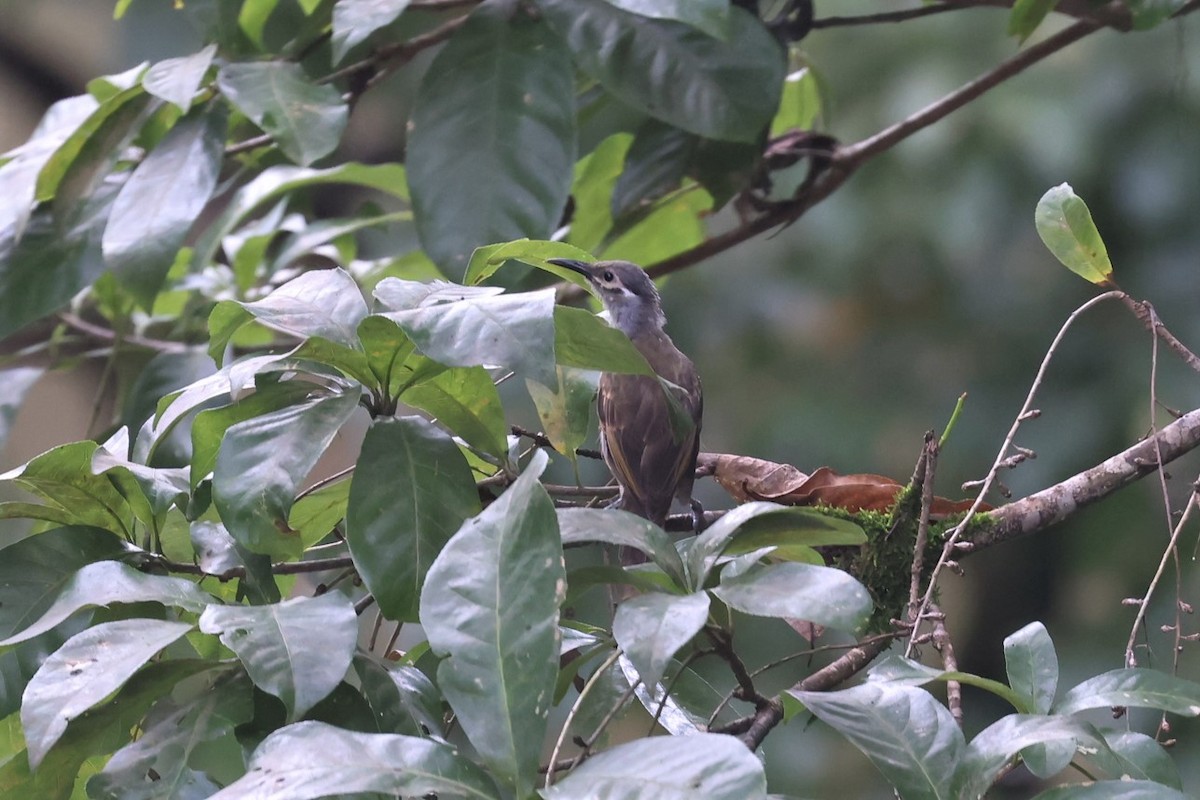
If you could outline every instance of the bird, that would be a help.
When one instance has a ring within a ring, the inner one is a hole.
[[[675,385],[670,389],[692,425],[685,432],[677,422],[673,427],[671,410],[661,382],[647,375],[602,373],[599,383],[597,401],[602,456],[618,484],[619,494],[611,506],[633,513],[663,528],[672,503],[676,498],[691,508],[695,532],[702,529],[703,509],[692,496],[702,417],[703,401],[701,382],[693,362],[677,348],[664,329],[666,321],[658,291],[646,271],[632,262],[615,260],[590,262],[554,257],[547,261],[583,275],[599,297],[613,325],[624,333],[658,376]]]

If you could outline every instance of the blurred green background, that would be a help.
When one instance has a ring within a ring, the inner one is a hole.
[[[826,464],[842,472],[876,472],[907,479],[927,429],[943,427],[961,393],[970,395],[938,470],[939,495],[959,497],[961,483],[986,473],[1050,342],[1071,311],[1098,291],[1058,265],[1041,244],[1033,227],[1033,206],[1048,188],[1067,180],[1088,203],[1110,250],[1118,282],[1133,295],[1153,303],[1166,326],[1193,348],[1200,347],[1200,68],[1195,16],[1142,33],[1099,32],[1025,72],[866,165],[840,190],[789,229],[756,239],[670,278],[663,290],[672,336],[700,367],[707,395],[703,449],[788,461],[806,472]],[[1003,678],[1002,638],[1032,620],[1043,620],[1057,644],[1064,671],[1061,687],[1120,665],[1133,613],[1120,599],[1143,594],[1169,534],[1162,487],[1152,477],[1049,532],[966,558],[966,575],[944,580],[943,600],[962,670]],[[1017,52],[1004,9],[970,9],[898,24],[813,31],[803,47],[824,88],[822,129],[848,144],[910,114]],[[113,0],[0,0],[0,152],[22,143],[50,102],[82,91],[87,80],[150,60],[193,52],[200,42],[168,0],[136,0],[125,20],[112,21]],[[1151,338],[1121,306],[1110,302],[1083,317],[1064,342],[1036,404],[1043,417],[1024,425],[1017,442],[1038,456],[1002,478],[1017,497],[1052,484],[1129,446],[1150,429]],[[891,797],[860,755],[816,730],[794,725],[774,732],[763,749],[772,778],[795,777],[795,791],[811,796]],[[95,388],[93,373],[44,380],[3,458],[5,468],[60,442],[82,437]],[[428,53],[369,96],[356,111],[341,154],[366,162],[397,156],[406,103]],[[1158,363],[1158,399],[1164,406],[1187,411],[1200,404],[1200,380],[1164,351]],[[1173,620],[1173,567],[1150,616],[1151,650],[1142,663],[1165,669],[1171,662],[1170,640],[1157,629]],[[1200,790],[1200,724],[1176,723],[1177,759],[1190,790]],[[1182,538],[1182,599],[1200,604],[1193,529]],[[1181,509],[1200,462],[1190,457],[1170,467],[1172,507]],[[817,17],[893,9],[891,3],[817,2]],[[1006,712],[967,690],[969,726],[975,729]],[[1200,681],[1200,658],[1193,644],[1180,653],[1180,674]],[[711,484],[700,495],[712,507],[729,503]],[[1134,714],[1133,726],[1151,733],[1157,718]],[[726,211],[709,221],[712,232],[735,224]],[[774,691],[804,672],[778,673]],[[1018,775],[1008,797],[1028,796]],[[1065,24],[1052,18],[1035,40]],[[1195,617],[1185,616],[1186,634],[1198,629]]]

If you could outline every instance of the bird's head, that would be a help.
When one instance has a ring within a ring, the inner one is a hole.
[[[570,259],[547,259],[551,263],[570,269],[585,276],[601,300],[614,325],[632,338],[639,334],[663,329],[665,322],[658,291],[648,274],[638,265],[625,261],[600,261],[591,263]]]

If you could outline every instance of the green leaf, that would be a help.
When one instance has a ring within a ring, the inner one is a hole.
[[[1153,708],[1190,717],[1200,715],[1200,684],[1173,676],[1157,670],[1131,668],[1113,670],[1086,680],[1069,690],[1052,709],[1057,714],[1068,715],[1087,709],[1126,706]]]
[[[1110,748],[1121,760],[1114,768],[1106,764],[1105,769],[1114,775],[1129,775],[1135,779],[1155,781],[1175,789],[1183,788],[1178,768],[1172,758],[1162,744],[1147,735],[1130,731],[1104,731],[1104,736]]]
[[[466,286],[443,280],[434,280],[428,282],[387,277],[377,284],[373,293],[380,305],[390,311],[407,311],[427,306],[492,297],[503,294],[504,289],[500,287],[484,286]]]
[[[696,150],[698,139],[695,135],[652,118],[641,125],[625,157],[624,167],[612,190],[611,215],[617,219],[650,206],[653,202],[679,187],[688,170]]]
[[[2,453],[13,425],[27,394],[46,371],[45,367],[35,366],[19,366],[0,370],[0,451]]]
[[[150,66],[143,77],[142,84],[146,92],[178,107],[182,113],[187,113],[205,77],[217,51],[216,44],[210,44],[198,52],[188,56],[163,60]]]
[[[1190,796],[1158,783],[1142,780],[1121,780],[1099,781],[1063,786],[1048,790],[1037,795],[1037,800],[1186,800]]]
[[[87,759],[96,756],[105,756],[129,741],[130,733],[153,703],[172,691],[179,683],[196,674],[212,667],[212,663],[196,660],[172,660],[152,663],[132,677],[111,700],[84,713],[69,723],[65,733],[45,757],[36,771],[32,771],[26,758],[19,754],[0,767],[0,796],[30,798],[41,800],[68,800],[72,795],[77,774]]]
[[[27,627],[43,615],[77,569],[91,562],[118,557],[126,552],[123,540],[109,532],[98,528],[62,527],[21,540],[0,550],[0,636],[7,637]],[[79,631],[66,625],[0,654],[0,716],[6,716],[19,708],[21,695],[27,682],[47,655],[55,650],[70,636]]]
[[[633,141],[630,134],[622,132],[611,135],[602,141],[591,154],[577,164],[574,183],[571,192],[575,205],[567,240],[570,244],[588,251],[596,249],[613,226],[612,199],[615,185],[623,171],[626,155]]]
[[[788,517],[795,515],[802,525],[810,519],[809,513],[794,514],[794,512],[808,510],[795,509],[768,502],[751,502],[740,505],[728,512],[707,528],[695,539],[687,556],[687,570],[693,588],[698,589],[702,587],[718,557],[723,553],[743,525],[758,516],[779,514]]]
[[[922,686],[933,681],[949,682],[953,681],[977,687],[988,691],[1009,703],[1020,713],[1035,713],[1032,698],[1002,683],[975,675],[958,671],[943,671],[919,663],[895,654],[890,654],[881,659],[870,670],[868,680],[917,686]]]
[[[447,656],[438,667],[438,684],[471,743],[492,771],[523,798],[529,794],[536,778],[558,662],[558,608],[566,588],[562,549],[553,504],[538,480],[548,459],[540,450],[523,473],[498,500],[465,524],[441,552],[430,569],[421,595],[420,620],[433,650]]]
[[[99,447],[94,441],[82,441],[59,446],[0,476],[0,480],[9,480],[46,500],[50,506],[67,513],[75,524],[89,525],[106,529],[122,535],[129,535],[133,524],[133,513],[129,503],[108,477],[92,473],[92,460]]]
[[[339,0],[333,8],[332,17],[332,37],[333,63],[340,63],[351,49],[363,42],[374,32],[398,19],[408,5],[409,0]]]
[[[238,14],[238,20],[239,26],[250,41],[260,48],[264,48],[263,33],[268,20],[278,4],[278,0],[246,0],[242,5]]]
[[[278,287],[260,301],[239,304],[250,316],[267,326],[303,337],[317,336],[353,349],[358,346],[357,328],[369,311],[354,279],[341,268],[308,271]],[[236,330],[225,318],[244,319],[243,315],[223,314],[218,322],[221,332],[220,350]],[[214,346],[219,343],[215,331],[211,340]],[[234,301],[225,301],[216,307],[231,305]]]
[[[645,519],[621,510],[574,508],[557,510],[561,537],[564,545],[585,542],[596,541],[634,548],[646,554],[682,589],[686,584],[684,565],[671,539],[662,529]]]
[[[510,295],[475,297],[389,313],[385,316],[396,322],[424,355],[449,366],[502,366],[544,383],[554,382],[555,312],[554,289]]]
[[[1128,7],[1132,13],[1134,30],[1147,30],[1155,27],[1163,22],[1172,18],[1174,14],[1184,7],[1186,0],[1130,0]]]
[[[576,450],[587,439],[599,378],[598,372],[559,366],[557,386],[547,387],[533,380],[526,381],[527,390],[535,406],[544,432],[556,450],[576,462]]]
[[[621,331],[611,326],[601,318],[585,310],[561,305],[553,308],[555,359],[559,365],[591,370],[627,374],[655,375],[644,357]]]
[[[139,521],[149,528],[157,528],[163,521],[172,504],[186,509],[190,489],[185,468],[154,468],[130,461],[123,454],[129,451],[127,428],[121,427],[113,436],[93,453],[90,470],[96,475],[106,477],[119,491]],[[113,455],[113,451],[122,455]]]
[[[362,792],[376,792],[414,797],[430,796],[497,800],[496,790],[486,774],[448,745],[410,736],[350,732],[324,723],[307,721],[281,728],[263,740],[248,761],[246,775],[212,796],[211,800],[304,800]]]
[[[1007,34],[1011,36],[1018,36],[1020,42],[1024,43],[1039,26],[1058,3],[1058,0],[1016,0],[1010,12],[1008,21]]]
[[[840,733],[865,754],[902,797],[962,800],[970,795],[952,792],[952,781],[966,742],[951,714],[926,691],[904,685],[868,683],[850,689],[834,692],[788,691],[819,719]]]
[[[302,403],[309,397],[312,387],[304,381],[283,381],[263,384],[254,392],[235,403],[203,411],[197,414],[192,424],[191,437],[193,455],[190,465],[190,486],[194,489],[213,472],[226,433],[231,426],[257,417]]]
[[[315,597],[299,597],[268,605],[250,606],[209,606],[199,618],[201,632],[220,635],[221,642],[239,656],[255,686],[281,699],[287,709],[289,721],[298,718],[324,698],[342,681],[351,662],[357,637],[357,617],[350,599],[338,592],[331,592]]]
[[[662,20],[647,20],[619,9],[604,0],[538,0],[538,6],[567,43],[579,66],[623,102],[679,128],[712,139],[755,142],[768,125],[778,106],[785,65],[783,50],[757,17],[740,8],[728,8],[729,33],[724,41],[709,36],[686,24]]]
[[[19,216],[0,230],[0,339],[67,304],[73,296],[99,278],[105,268],[101,252],[101,238],[118,186],[104,184],[95,194],[67,211],[64,218],[56,219],[55,209],[41,207],[26,219]]]
[[[0,646],[8,646],[26,641],[52,629],[80,609],[95,606],[108,606],[114,603],[156,602],[198,613],[213,599],[189,580],[143,573],[117,561],[100,561],[82,566],[66,583],[50,607],[32,624],[0,642]]]
[[[435,263],[454,275],[462,271],[474,247],[524,236],[545,239],[555,229],[567,199],[575,158],[574,87],[569,55],[561,39],[542,21],[502,3],[485,3],[474,10],[468,21],[436,56],[421,84],[409,128],[407,156],[418,232],[425,250]]]
[[[576,272],[547,262],[552,258],[566,258],[580,260],[591,260],[590,254],[573,245],[562,242],[522,238],[509,242],[476,248],[472,254],[464,276],[464,283],[470,285],[478,284],[495,274],[508,260],[522,261],[549,272],[560,278],[586,288],[586,280]]]
[[[115,162],[122,149],[131,140],[142,120],[150,99],[139,85],[122,91],[101,103],[83,123],[71,133],[45,164],[38,175],[35,198],[39,202],[50,201],[61,193],[65,206],[60,208],[60,212],[65,211],[78,200],[89,195]]]
[[[1041,622],[1033,622],[1004,639],[1004,650],[1008,682],[1013,689],[1034,699],[1034,707],[1031,712],[1044,714],[1049,713],[1057,690],[1059,668],[1056,651],[1047,631]]]
[[[979,732],[965,750],[956,783],[956,798],[981,798],[1015,755],[1029,747],[1064,742],[1097,749],[1104,752],[1109,758],[1114,758],[1104,740],[1092,726],[1066,716],[1040,716],[1008,715]]]
[[[154,800],[211,795],[219,788],[208,776],[189,766],[189,759],[208,742],[224,737],[231,737],[236,726],[250,721],[253,715],[253,701],[249,680],[229,681],[227,675],[222,675],[181,704],[169,696],[157,703],[141,726],[140,737],[114,753],[101,772],[88,781],[88,796],[100,800]]]
[[[416,621],[420,595],[426,572],[446,543],[466,519],[479,512],[479,496],[469,467],[453,440],[438,428],[418,417],[376,420],[364,439],[351,487],[346,522],[346,535],[357,570],[387,618],[399,621]]]
[[[643,681],[652,686],[662,679],[665,668],[677,651],[693,639],[703,628],[708,617],[709,597],[704,591],[682,596],[659,593],[647,593],[627,599],[618,606],[613,621],[613,634],[618,644],[636,668]]]
[[[351,480],[347,478],[329,483],[297,500],[290,511],[288,523],[290,527],[298,531],[306,548],[315,545],[333,530],[346,517]]]
[[[706,800],[762,800],[766,798],[766,781],[762,765],[754,755],[734,737],[720,734],[698,733],[690,736],[645,738],[619,745],[593,756],[542,794],[548,800],[586,800],[599,797],[614,798],[652,797],[667,800],[702,797]]]
[[[502,404],[496,387],[488,371],[481,367],[459,367],[445,370],[406,389],[400,396],[401,402],[427,412],[468,443],[486,453],[502,458],[507,454],[507,429]]]
[[[441,736],[444,732],[444,703],[437,689],[426,675],[413,666],[379,663],[369,658],[360,656],[355,658],[355,667],[362,684],[362,691],[369,703],[379,724],[380,732],[422,736]]]
[[[707,191],[699,188],[690,188],[663,199],[652,212],[606,247],[603,254],[606,259],[628,260],[641,264],[649,264],[664,260],[703,242],[706,237],[704,218],[708,216],[713,207],[713,198]]]
[[[789,549],[808,548],[827,546],[853,546],[865,544],[868,540],[866,534],[860,526],[848,520],[827,515],[813,509],[793,508],[786,511],[759,515],[751,518],[739,527],[736,536],[723,551],[726,555],[740,555],[767,547],[775,547],[772,555],[785,557]]]
[[[1038,203],[1035,212],[1035,224],[1040,237],[1052,254],[1069,269],[1094,284],[1101,286],[1110,285],[1113,269],[1104,244],[1084,201],[1076,195],[1069,184],[1063,183],[1045,193]]]
[[[285,524],[299,485],[358,407],[358,391],[348,390],[333,394],[316,392],[305,402],[234,424],[227,429],[213,472],[213,500],[225,525],[234,539],[251,551],[283,558],[294,557],[302,544],[298,536]]]
[[[612,5],[638,15],[656,19],[675,20],[696,28],[717,39],[725,39],[729,32],[730,5],[728,0],[606,0]]]
[[[216,105],[212,111],[201,110],[181,120],[134,171],[117,196],[104,231],[102,249],[106,264],[147,310],[151,307],[187,234],[206,205],[217,181],[222,163],[226,116],[222,107]]]
[[[775,137],[792,130],[812,130],[821,112],[821,100],[818,82],[811,69],[806,67],[788,75],[784,82],[779,107],[771,123],[770,136]]]
[[[153,655],[192,629],[192,624],[148,619],[128,619],[96,625],[70,638],[42,664],[25,689],[21,712],[22,725],[25,733],[30,766],[35,769],[66,729],[69,722],[116,690]]]
[[[403,165],[394,164],[366,165],[354,163],[348,163],[322,170],[290,166],[280,166],[269,168],[238,190],[220,215],[199,238],[193,252],[192,267],[194,272],[199,272],[211,265],[223,239],[267,203],[298,190],[331,184],[350,184],[378,190],[406,200],[408,193]]]
[[[287,157],[303,167],[332,152],[339,144],[348,119],[348,109],[336,87],[313,83],[298,64],[279,61],[227,64],[218,72],[217,85],[233,105],[273,138]]]
[[[849,631],[859,631],[869,620],[874,608],[870,594],[864,586],[844,571],[834,568],[803,563],[786,562],[756,567],[732,577],[722,576],[720,584],[713,590],[714,594],[731,607],[750,615],[807,620],[826,627]]]

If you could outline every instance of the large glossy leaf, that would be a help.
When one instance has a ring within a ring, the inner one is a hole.
[[[1006,767],[1013,756],[1029,747],[1062,743],[1093,748],[1104,752],[1106,757],[1115,759],[1104,740],[1092,726],[1066,716],[1043,716],[1009,715],[988,726],[974,738],[964,752],[956,786],[955,798],[981,798],[996,778]]]
[[[404,167],[397,164],[366,165],[354,163],[348,163],[325,169],[317,169],[289,166],[278,166],[267,169],[237,191],[228,205],[198,240],[194,248],[192,266],[198,272],[211,264],[223,238],[263,206],[292,192],[307,188],[331,184],[350,184],[378,190],[406,200],[408,195]]]
[[[763,502],[751,502],[740,505],[728,512],[707,528],[696,538],[688,554],[687,561],[688,574],[694,588],[701,588],[717,558],[722,554],[742,525],[756,517],[768,514],[778,514],[789,515],[793,510],[773,503]]]
[[[494,296],[469,296],[462,300],[423,306],[409,310],[388,313],[387,317],[395,321],[426,356],[449,366],[504,366],[522,375],[549,384],[555,380],[555,356],[554,289],[526,293]]]
[[[467,286],[443,280],[424,281],[408,280],[388,276],[376,285],[373,294],[382,307],[390,311],[406,311],[428,306],[496,296],[504,292],[503,288],[491,286]]]
[[[1200,684],[1151,669],[1131,668],[1113,670],[1086,680],[1069,690],[1053,708],[1055,713],[1065,715],[1088,709],[1118,706],[1148,707],[1192,717],[1200,715]]]
[[[16,798],[36,798],[40,800],[67,800],[72,797],[77,774],[86,760],[96,756],[105,756],[129,741],[132,730],[155,702],[172,691],[180,682],[213,666],[211,662],[196,660],[170,660],[151,663],[132,677],[111,700],[84,713],[67,724],[67,730],[44,758],[35,772],[31,771],[27,758],[18,753],[0,767],[0,796]]]
[[[194,489],[213,472],[226,431],[233,425],[304,402],[309,396],[312,386],[304,382],[293,380],[261,384],[254,393],[234,403],[202,411],[197,414],[191,426],[192,459],[190,465],[190,484]]]
[[[577,165],[575,180],[571,193],[575,206],[567,241],[572,244],[585,250],[591,250],[599,246],[613,225],[612,199],[616,182],[623,171],[625,157],[632,143],[632,136],[627,133],[617,133],[608,137],[596,146],[595,150]]]
[[[201,109],[180,121],[134,171],[117,196],[102,238],[102,250],[106,264],[123,284],[132,291],[145,308],[150,308],[188,232],[207,203],[216,184],[222,163],[226,121],[225,107],[217,105],[210,110]]]
[[[1117,765],[1104,765],[1106,770],[1112,775],[1128,775],[1136,779],[1155,781],[1175,789],[1183,789],[1179,770],[1172,757],[1163,745],[1149,736],[1134,731],[1105,731],[1104,736],[1111,749],[1121,759]]]
[[[316,597],[299,597],[274,604],[257,606],[209,606],[200,618],[199,627],[204,633],[219,634],[221,641],[238,655],[255,685],[280,699],[288,710],[288,719],[296,719],[329,694],[341,681],[350,665],[357,637],[357,617],[350,599],[338,592],[330,592]]]
[[[959,671],[946,671],[928,666],[896,654],[891,654],[883,657],[870,668],[868,680],[898,683],[914,686],[922,686],[933,681],[949,682],[954,681],[986,690],[1007,701],[1020,713],[1036,713],[1032,698],[1000,682],[972,674]]]
[[[728,35],[730,3],[726,0],[607,0],[613,5],[633,13],[651,18],[675,20],[692,26],[716,38],[723,39]]]
[[[1004,639],[1004,651],[1008,681],[1012,688],[1033,698],[1035,713],[1048,713],[1055,698],[1059,674],[1059,665],[1054,645],[1042,622],[1033,622]]]
[[[964,800],[965,796],[954,792],[952,784],[957,766],[965,747],[963,736],[949,711],[923,690],[904,685],[868,683],[850,689],[834,692],[790,692],[819,719],[839,732],[866,755],[902,797]]]
[[[565,38],[578,65],[622,101],[679,128],[714,140],[755,141],[769,124],[778,105],[785,67],[783,50],[756,17],[740,8],[729,7],[729,34],[723,42],[688,25],[668,20],[648,20],[617,8],[605,0],[537,0],[548,20]]]
[[[356,733],[318,722],[301,722],[275,731],[261,743],[250,758],[246,775],[211,797],[215,800],[303,800],[360,792],[378,792],[413,797],[478,798],[482,800],[495,800],[498,793],[486,774],[448,745],[410,736]]]
[[[841,569],[802,563],[787,562],[754,567],[733,577],[722,576],[720,584],[712,591],[727,605],[751,615],[804,620],[835,629],[856,631],[865,626],[873,611],[873,601],[867,588]]]
[[[7,646],[26,641],[51,629],[81,609],[94,606],[107,606],[113,603],[155,602],[195,612],[201,612],[213,598],[190,581],[180,578],[147,574],[115,561],[100,561],[83,566],[66,582],[50,607],[32,624],[0,642],[0,646]]]
[[[754,755],[734,737],[718,734],[699,733],[690,736],[645,738],[623,744],[593,756],[542,794],[549,800],[587,800],[591,798],[654,798],[658,800],[690,800],[703,797],[707,800],[759,800],[766,797],[766,781],[762,765]]]
[[[332,38],[333,60],[335,64],[341,62],[350,50],[367,39],[375,31],[390,24],[398,18],[408,5],[409,0],[339,0],[333,8],[332,17]]]
[[[78,568],[94,561],[119,557],[126,549],[122,540],[110,532],[96,528],[80,528],[64,527],[29,537],[0,550],[0,636],[6,637],[26,628],[42,616]],[[80,628],[64,626],[0,654],[0,716],[7,716],[18,708],[25,685],[43,660]]]
[[[31,322],[66,305],[73,296],[99,278],[105,268],[101,252],[101,238],[118,186],[105,184],[93,195],[73,207],[57,220],[53,211],[45,207],[39,208],[26,221],[17,218],[0,229],[0,338],[4,338]],[[18,243],[19,223],[25,225]]]
[[[576,450],[587,440],[599,378],[599,372],[559,366],[557,370],[557,386],[547,387],[533,380],[526,380],[527,391],[536,408],[543,431],[555,449],[573,462],[576,460]]]
[[[0,230],[11,236],[14,242],[20,239],[33,211],[37,178],[45,164],[71,134],[84,123],[97,107],[97,101],[88,94],[62,99],[51,105],[28,140],[20,147],[6,153],[1,157],[7,162],[0,166]]]
[[[411,666],[379,663],[368,657],[360,656],[355,658],[355,667],[362,685],[362,691],[373,711],[381,732],[420,736],[442,736],[444,732],[444,705],[440,694],[430,679],[418,669]]]
[[[506,2],[483,3],[433,61],[421,85],[410,125],[407,157],[419,236],[429,257],[451,274],[460,274],[476,246],[523,237],[545,239],[555,228],[567,199],[575,158],[574,89],[569,55],[562,41],[544,22]]]
[[[650,375],[654,374],[648,363],[623,332],[608,325],[604,320],[585,310],[564,306],[557,306],[553,309],[555,334],[554,344],[557,363],[564,366],[618,373]]]
[[[156,653],[192,629],[191,623],[144,619],[130,619],[99,624],[71,637],[43,663],[26,687],[22,700],[21,718],[27,744],[30,767],[35,768],[66,729],[69,721],[99,702],[119,687]]]
[[[704,591],[682,596],[653,592],[628,598],[618,606],[613,622],[613,634],[618,644],[633,663],[643,681],[652,686],[662,679],[665,668],[674,654],[698,634],[708,619],[709,597]]]
[[[300,484],[358,406],[358,391],[348,390],[333,394],[315,393],[310,400],[231,425],[227,430],[213,471],[213,500],[227,529],[237,541],[251,551],[282,557],[294,557],[299,551],[301,539],[285,525]]]
[[[669,536],[660,528],[647,520],[624,511],[577,508],[557,510],[561,536],[564,544],[595,541],[635,548],[649,556],[681,588],[686,585],[684,565]]]
[[[497,501],[463,525],[431,566],[422,594],[420,618],[433,651],[447,655],[438,667],[438,684],[469,740],[492,771],[524,798],[535,782],[558,663],[558,609],[566,586],[562,550],[553,504],[538,480],[548,459],[540,450],[525,471]]]
[[[348,499],[346,536],[359,574],[389,620],[416,621],[421,588],[430,565],[465,520],[479,511],[479,499],[470,468],[453,440],[437,427],[418,417],[377,420],[365,436]]]
[[[124,455],[129,449],[127,428],[121,427],[115,434],[93,453],[91,467],[93,474],[107,478],[123,496],[137,518],[150,529],[159,525],[172,505],[186,508],[189,492],[186,468],[159,468],[149,467],[129,460]]]
[[[1113,270],[1106,248],[1085,202],[1076,195],[1069,184],[1064,183],[1047,191],[1039,201],[1035,213],[1035,226],[1044,243],[1054,256],[1069,269],[1095,285],[1105,285],[1112,276]]]
[[[226,64],[218,73],[217,84],[231,103],[273,138],[285,155],[298,164],[306,166],[333,151],[338,145],[348,119],[348,108],[334,86],[313,84],[298,64],[281,61]]]
[[[126,536],[132,531],[133,513],[127,500],[108,477],[93,473],[92,460],[99,447],[94,441],[82,441],[59,446],[0,476],[0,480],[11,481],[46,500],[50,506],[61,509],[69,515],[73,523],[101,527]]]
[[[578,247],[561,241],[550,241],[522,238],[514,241],[478,247],[472,252],[462,283],[469,285],[478,284],[492,276],[505,264],[511,261],[521,261],[549,272],[562,280],[570,281],[583,288],[587,288],[587,281],[579,273],[548,261],[552,258],[563,258],[581,260],[591,260],[591,255]]]
[[[624,167],[612,190],[612,216],[618,219],[651,203],[679,186],[689,168],[699,140],[697,136],[651,117],[640,127],[625,156]]]
[[[164,60],[150,66],[143,77],[142,85],[146,92],[175,105],[184,113],[188,112],[194,98],[200,87],[217,51],[216,44],[210,44],[192,55]]]
[[[168,697],[157,703],[141,726],[140,737],[117,751],[98,774],[88,782],[88,796],[100,800],[154,800],[208,797],[220,788],[207,775],[189,766],[189,759],[213,739],[232,735],[235,726],[249,721],[253,715],[253,701],[249,680],[231,681],[223,674],[217,683],[210,684],[185,702],[177,703]]]
[[[442,424],[470,444],[486,453],[503,458],[507,451],[507,427],[499,393],[490,374],[483,367],[460,367],[445,370],[415,384],[400,395],[401,402],[428,412]]]

